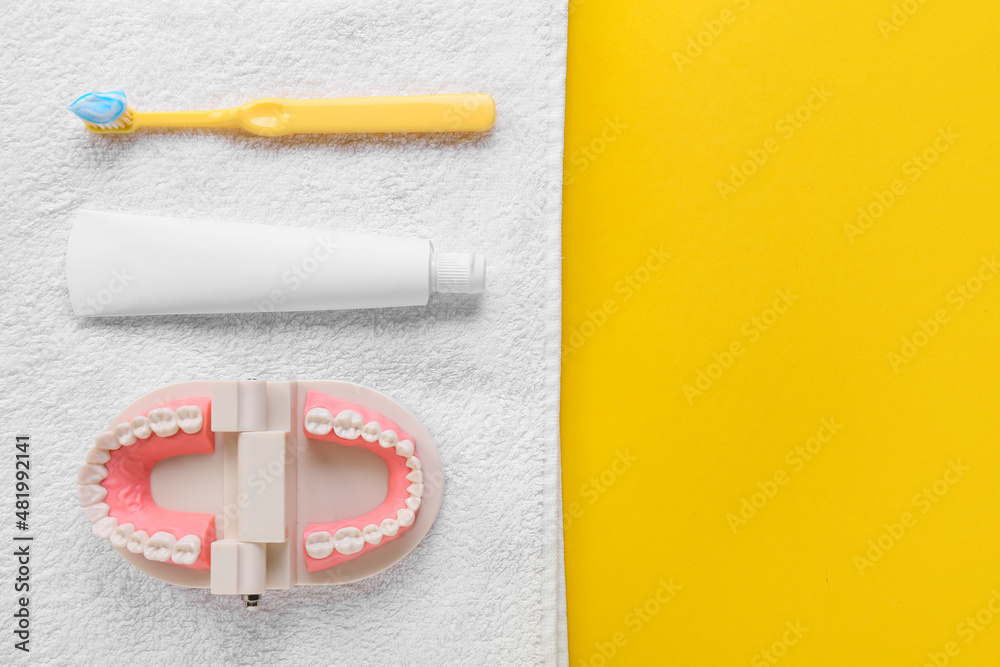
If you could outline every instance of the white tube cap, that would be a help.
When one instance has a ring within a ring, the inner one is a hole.
[[[434,273],[435,279],[435,291],[443,293],[469,293],[476,294],[485,292],[485,258],[474,253],[446,253],[436,252]]]

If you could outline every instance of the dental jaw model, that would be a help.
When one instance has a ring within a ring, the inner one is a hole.
[[[78,496],[95,533],[138,569],[168,583],[242,596],[248,607],[255,607],[265,590],[356,581],[388,568],[414,549],[432,525],[441,503],[442,475],[436,451],[428,433],[408,411],[378,392],[345,382],[250,382],[194,382],[167,386],[136,401],[97,436],[78,475]]]

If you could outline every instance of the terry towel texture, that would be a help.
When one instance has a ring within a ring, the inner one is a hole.
[[[212,2],[133,5],[95,0],[87,3],[11,3],[0,26],[3,206],[0,210],[3,388],[0,406],[8,445],[18,433],[32,436],[32,494],[31,664],[461,665],[565,664],[559,477],[560,226],[566,30],[565,1]],[[269,592],[256,612],[242,610],[238,599],[170,586],[139,573],[94,536],[76,500],[76,472],[95,433],[134,399],[165,384],[192,379],[343,379],[381,390],[412,410],[435,437],[447,479],[443,506],[429,537],[396,567],[358,584]],[[83,320],[72,316],[63,272],[70,214],[81,208],[373,232],[435,239],[440,250],[480,250],[489,258],[486,296],[435,297],[426,309]],[[147,131],[124,137],[95,137],[64,107],[82,93],[121,87],[138,110],[221,108],[268,96],[298,98],[484,92],[496,97],[497,128],[483,136],[256,137],[234,131]],[[3,506],[13,507],[13,446],[3,460]],[[13,517],[3,522],[4,550],[12,547]],[[4,558],[5,582],[13,579],[13,559]],[[9,627],[2,655],[13,653]]]

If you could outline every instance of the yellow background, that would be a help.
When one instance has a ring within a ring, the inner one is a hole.
[[[578,665],[852,665],[1000,665],[1000,615],[988,610],[993,590],[1000,590],[1000,282],[987,266],[1000,255],[1000,138],[1000,6],[983,0],[905,2],[574,0],[570,15],[564,231],[564,358],[562,436],[570,662]],[[718,183],[730,179],[732,166],[751,174],[723,198]],[[745,524],[730,526],[744,499],[761,505]],[[696,386],[700,371],[714,376],[704,393],[688,399],[683,386]],[[861,230],[858,208],[883,211]],[[660,265],[653,258],[660,247],[671,256]],[[742,353],[730,361],[725,354],[735,343]],[[824,419],[833,420],[836,432],[820,431]],[[806,461],[796,447],[819,450]],[[742,163],[767,153],[756,169]],[[880,555],[868,541],[889,545]]]

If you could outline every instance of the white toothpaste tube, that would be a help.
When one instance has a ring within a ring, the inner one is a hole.
[[[82,210],[75,215],[67,256],[67,276],[73,311],[77,316],[102,316],[327,310],[425,305],[434,292],[479,293],[485,291],[485,259],[474,253],[438,253],[430,241],[308,228],[179,219]]]

